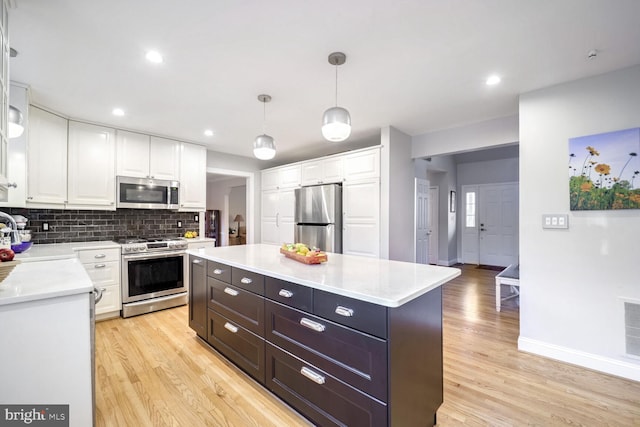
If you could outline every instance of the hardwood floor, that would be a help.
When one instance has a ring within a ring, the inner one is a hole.
[[[517,351],[517,340],[519,328],[517,299],[506,301],[500,313],[495,311],[494,271],[477,269],[473,266],[463,266],[463,275],[444,286],[443,298],[444,328],[444,402],[438,413],[438,426],[516,426],[520,425],[623,426],[640,425],[640,383],[614,377]],[[197,339],[187,324],[187,307],[181,307],[136,317],[99,322],[96,327],[96,383],[97,426],[306,426],[310,424]]]

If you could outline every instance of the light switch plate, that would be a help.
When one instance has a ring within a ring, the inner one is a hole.
[[[543,229],[569,229],[568,222],[568,214],[542,214],[542,225]]]

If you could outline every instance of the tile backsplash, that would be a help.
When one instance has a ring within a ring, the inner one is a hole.
[[[43,209],[9,208],[3,211],[12,215],[22,215],[29,220],[26,228],[31,230],[32,240],[35,244],[111,240],[117,240],[123,238],[144,238],[177,237],[183,236],[186,231],[198,231],[199,224],[195,220],[195,215],[200,215],[193,212],[180,212],[165,210],[127,209],[118,209],[114,211],[90,210],[65,210]],[[43,231],[43,223],[48,223],[49,231]],[[182,227],[177,226],[180,220]]]

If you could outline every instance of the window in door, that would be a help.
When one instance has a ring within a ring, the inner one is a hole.
[[[465,227],[472,228],[476,227],[476,191],[470,191],[466,193],[465,208]]]

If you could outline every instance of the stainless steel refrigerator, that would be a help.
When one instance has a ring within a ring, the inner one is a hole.
[[[342,253],[342,187],[338,184],[328,184],[297,188],[295,192],[295,242],[303,243],[310,247],[314,246],[327,252]]]

